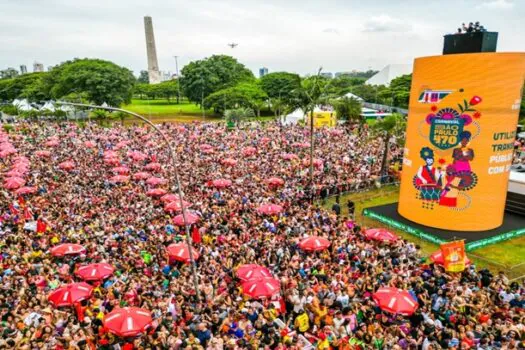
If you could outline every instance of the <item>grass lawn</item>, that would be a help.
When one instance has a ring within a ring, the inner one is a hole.
[[[137,99],[133,99],[131,104],[123,106],[123,108],[144,116],[156,122],[166,122],[171,121],[190,122],[195,120],[202,121],[216,121],[221,120],[218,116],[214,115],[212,110],[206,110],[206,117],[202,118],[202,111],[199,106],[184,100],[179,104],[176,104],[176,100],[170,100],[169,102],[165,99],[145,100]]]
[[[475,250],[468,253],[469,257],[474,261],[478,268],[489,268],[494,272],[501,270],[506,272],[510,278],[517,278],[525,275],[525,237],[518,238]],[[367,227],[385,227],[402,237],[419,245],[422,251],[425,255],[429,255],[440,247],[438,245],[428,242],[399,230],[391,228],[379,222],[363,216],[361,214],[364,208],[397,202],[399,194],[398,186],[386,186],[382,188],[360,193],[355,193],[341,196],[340,200],[343,217],[348,214],[346,203],[347,199],[352,199],[355,203],[356,222]],[[328,199],[324,205],[329,210],[335,201],[335,196]]]

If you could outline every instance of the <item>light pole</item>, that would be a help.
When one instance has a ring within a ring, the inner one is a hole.
[[[179,198],[180,206],[182,210],[183,221],[184,223],[187,243],[188,247],[194,286],[196,292],[197,302],[197,306],[200,301],[200,296],[198,280],[195,262],[193,254],[193,249],[190,232],[190,228],[188,224],[186,213],[186,208],[184,204],[182,189],[178,171],[176,152],[170,144],[169,140],[160,128],[159,128],[148,119],[136,113],[126,110],[118,108],[92,105],[88,104],[57,101],[57,104],[91,108],[103,109],[111,111],[116,111],[126,113],[139,119],[152,127],[163,139],[168,147],[173,167],[173,171],[175,175],[175,181]]]
[[[176,56],[173,56],[175,60],[176,66],[177,85],[178,89],[177,104],[181,103],[180,102],[180,97],[181,99],[180,92],[180,80],[178,66],[178,56],[174,55]]]

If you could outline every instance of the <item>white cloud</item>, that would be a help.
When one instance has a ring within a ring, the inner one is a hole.
[[[323,30],[323,33],[332,34],[334,34],[339,35],[340,33],[338,29],[334,28],[327,28]]]
[[[409,23],[400,19],[391,17],[391,16],[384,14],[377,16],[372,16],[369,20],[364,23],[364,32],[404,32],[409,31],[413,28]]]
[[[510,0],[492,0],[490,1],[486,1],[478,5],[477,8],[498,9],[510,9],[514,7],[514,3]]]

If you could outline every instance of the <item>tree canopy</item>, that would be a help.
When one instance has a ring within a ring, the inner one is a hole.
[[[181,72],[182,76],[180,80],[185,95],[190,101],[200,104],[202,98],[206,98],[215,92],[232,87],[241,82],[251,81],[255,80],[253,73],[242,64],[232,57],[224,55],[215,55],[205,59],[191,62],[183,68]]]
[[[260,111],[268,96],[261,88],[258,83],[252,82],[244,82],[236,85],[235,86],[220,90],[209,95],[204,101],[204,108],[213,108],[216,112],[220,113],[227,109],[233,109],[241,107],[246,108],[251,108],[257,111],[258,116]]]
[[[119,66],[111,62],[98,59],[76,59],[74,60],[65,62],[53,68],[45,78],[44,83],[50,97],[58,99],[73,92],[80,93],[84,93],[89,101],[98,104],[107,103],[114,106],[119,106],[124,103],[128,103],[131,101],[132,89],[135,83],[135,78],[130,70]]]
[[[338,119],[345,120],[361,122],[364,120],[361,118],[362,108],[361,102],[354,98],[346,97],[342,97],[338,99],[333,101],[332,103],[335,109],[336,113]]]
[[[0,80],[0,100],[12,100],[18,98],[28,98],[29,100],[36,101],[49,98],[49,96],[46,92],[44,86],[44,78],[49,74],[44,72],[38,73],[30,73],[18,76],[14,78]]]
[[[137,83],[149,84],[149,75],[147,70],[141,70],[138,78],[137,79]]]

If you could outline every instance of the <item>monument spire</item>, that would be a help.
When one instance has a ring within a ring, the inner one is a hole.
[[[161,82],[156,50],[152,19],[150,16],[145,16],[144,19],[145,32],[147,53],[148,63],[148,68],[149,84],[156,84]]]

